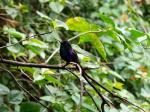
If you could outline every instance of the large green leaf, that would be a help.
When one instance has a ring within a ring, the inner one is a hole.
[[[0,84],[0,95],[4,95],[8,94],[10,90],[9,89],[9,88],[2,84]]]
[[[80,32],[91,31],[95,31],[96,29],[96,31],[100,29],[100,27],[98,25],[94,24],[92,24],[88,22],[83,18],[79,17],[74,17],[76,18],[69,18],[66,22],[66,23],[68,26],[70,30]]]
[[[102,43],[99,39],[96,34],[92,33],[88,33],[90,34],[87,34],[83,36],[79,37],[82,39],[80,39],[80,43],[85,42],[89,42],[95,47],[98,52],[102,57],[103,58],[106,60],[106,53],[104,47]]]

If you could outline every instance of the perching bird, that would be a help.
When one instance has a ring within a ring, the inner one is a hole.
[[[106,104],[108,105],[107,101],[105,99],[101,93],[100,92],[91,81],[96,81],[91,77],[87,75],[85,71],[80,64],[79,61],[78,57],[75,51],[72,47],[70,43],[68,43],[70,42],[66,40],[61,42],[60,43],[60,55],[62,59],[66,61],[66,64],[63,66],[66,66],[71,62],[77,63],[79,66],[79,67],[75,66],[79,69],[80,66],[81,72],[81,74],[88,83],[97,93],[102,100],[103,101],[101,105],[102,111],[103,112],[104,112],[104,105]],[[99,108],[96,104],[95,102],[95,105],[97,108],[99,112],[101,112],[99,109]]]
[[[70,63],[70,62],[74,62],[79,64],[79,60],[77,54],[74,50],[69,42],[69,41],[66,40],[59,43],[61,44],[60,47],[60,55],[62,59],[66,61],[66,65]]]

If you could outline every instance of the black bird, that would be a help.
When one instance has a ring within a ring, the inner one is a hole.
[[[102,112],[104,112],[104,106],[105,104],[109,105],[105,98],[104,98],[102,94],[95,86],[92,82],[98,83],[99,86],[103,88],[105,87],[103,87],[91,77],[87,74],[80,64],[79,61],[77,54],[73,48],[72,47],[70,43],[68,42],[70,41],[65,40],[61,42],[60,43],[60,55],[62,59],[66,61],[66,64],[63,66],[67,66],[70,62],[74,62],[78,64],[82,70],[82,74],[81,74],[88,83],[96,92],[102,100],[102,102],[101,106]],[[99,108],[95,102],[94,99],[93,101],[99,112],[101,112],[99,109]]]
[[[70,62],[74,62],[79,64],[79,60],[77,54],[73,48],[72,47],[70,43],[68,43],[70,42],[66,40],[59,43],[61,44],[60,47],[60,55],[62,59],[66,61],[66,65],[70,63]]]

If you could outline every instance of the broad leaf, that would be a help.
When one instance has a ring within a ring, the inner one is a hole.
[[[8,94],[10,90],[9,89],[9,88],[2,84],[0,84],[0,95],[4,95]]]
[[[79,32],[92,31],[96,31],[100,29],[100,27],[98,25],[92,24],[88,22],[83,18],[79,17],[74,17],[76,18],[69,18],[66,22],[66,23],[68,26],[70,30]]]
[[[22,102],[23,98],[23,93],[20,91],[16,90],[12,90],[12,92],[11,90],[8,96],[10,97],[8,97],[9,101],[9,103],[14,104],[20,104]]]

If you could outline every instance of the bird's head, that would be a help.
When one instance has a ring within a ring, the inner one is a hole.
[[[65,40],[61,42],[60,41],[61,46],[71,48],[71,43],[70,45],[69,41]]]

